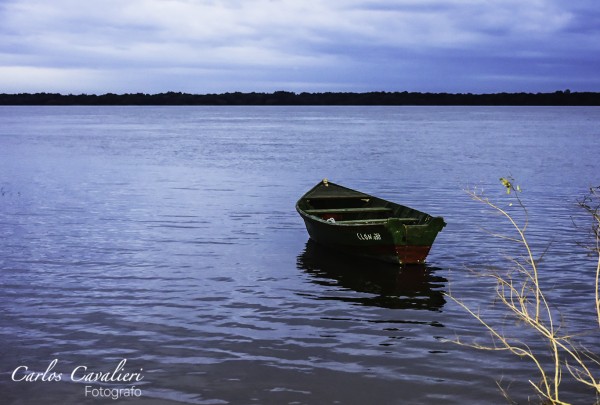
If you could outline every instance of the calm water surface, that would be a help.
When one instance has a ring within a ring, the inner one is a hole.
[[[498,177],[512,175],[518,180],[532,217],[529,233],[539,254],[549,246],[544,262],[544,282],[556,306],[592,351],[600,351],[600,338],[593,321],[593,260],[578,245],[587,235],[572,222],[588,225],[574,202],[600,181],[600,108],[278,107],[177,107],[173,108],[111,107],[1,107],[0,114],[0,388],[3,403],[294,404],[459,404],[506,403],[494,382],[501,380],[517,402],[526,403],[532,392],[526,380],[536,378],[529,364],[499,352],[481,352],[447,342],[457,337],[487,343],[487,334],[445,294],[451,292],[474,307],[488,308],[493,299],[493,285],[468,270],[508,269],[504,254],[512,249],[479,229],[505,230],[502,220],[462,192],[465,187],[481,186],[494,198],[504,199]],[[445,218],[448,224],[439,236],[424,267],[402,269],[341,257],[309,243],[304,226],[294,209],[295,200],[323,177]],[[71,371],[110,372],[125,358],[124,372],[138,372],[144,379],[132,382],[71,382]],[[116,400],[85,395],[85,386],[116,388],[135,385],[143,396]],[[13,382],[14,370],[45,371],[53,359],[61,381]],[[572,402],[589,403],[590,393],[566,380],[564,390]],[[492,322],[504,319],[498,307],[487,309]],[[521,325],[505,324],[506,333],[523,333]]]

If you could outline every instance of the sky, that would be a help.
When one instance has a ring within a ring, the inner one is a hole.
[[[200,94],[231,92],[269,92],[281,90],[297,92],[338,92],[400,91],[466,93],[585,91],[600,91],[600,6],[596,0],[0,0],[0,93],[53,92],[78,94],[187,92]]]

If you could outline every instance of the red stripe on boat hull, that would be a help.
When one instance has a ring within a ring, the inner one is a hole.
[[[410,264],[423,263],[425,260],[432,246],[403,246],[399,245],[394,247],[397,255],[401,263],[406,264]]]
[[[406,264],[417,264],[424,263],[427,256],[432,246],[418,246],[396,245],[381,245],[359,246],[351,246],[329,245],[337,250],[343,251],[351,254],[380,260],[393,263]]]

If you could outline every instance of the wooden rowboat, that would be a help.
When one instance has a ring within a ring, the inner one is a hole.
[[[352,254],[400,264],[415,264],[424,262],[437,235],[446,224],[442,217],[433,217],[423,212],[332,183],[324,179],[300,198],[296,205],[296,209],[303,219],[311,239],[320,244]]]

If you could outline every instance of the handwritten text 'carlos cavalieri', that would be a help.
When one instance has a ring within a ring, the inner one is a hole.
[[[141,367],[138,372],[125,372],[125,367],[127,360],[123,358],[113,370],[107,372],[89,371],[87,366],[78,366],[74,368],[69,375],[71,381],[76,382],[89,383],[93,382],[108,383],[129,383],[141,381],[144,377],[142,373],[143,369]],[[63,373],[54,371],[59,359],[54,359],[43,372],[30,371],[28,366],[21,365],[14,369],[11,376],[12,380],[16,382],[58,382],[63,380]],[[121,388],[93,387],[87,384],[85,387],[85,396],[100,397],[108,397],[114,399],[118,399],[122,397],[140,397],[142,393],[141,389],[131,386],[127,388]]]
[[[78,366],[74,368],[70,374],[70,380],[74,382],[101,382],[105,383],[116,382],[140,382],[144,377],[142,374],[143,368],[138,372],[126,372],[124,371],[127,360],[123,359],[118,364],[114,370],[106,372],[88,371],[88,366]],[[29,371],[28,367],[22,365],[14,369],[12,376],[12,380],[16,382],[33,382],[37,381],[50,382],[61,381],[63,378],[63,374],[59,372],[53,371],[59,361],[55,358],[48,366],[44,372],[39,372]]]

